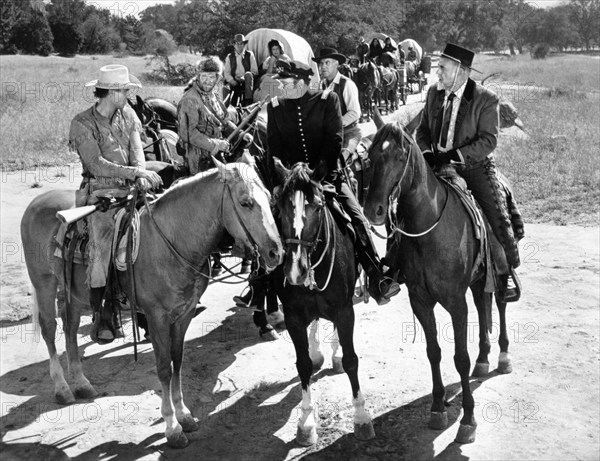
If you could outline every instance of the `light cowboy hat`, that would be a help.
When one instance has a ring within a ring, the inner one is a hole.
[[[128,68],[125,66],[116,64],[112,64],[101,67],[99,72],[100,74],[98,79],[89,82],[84,85],[87,87],[94,87],[96,88],[113,90],[120,89],[124,89],[141,88],[142,86],[139,80],[134,76],[130,74]]]

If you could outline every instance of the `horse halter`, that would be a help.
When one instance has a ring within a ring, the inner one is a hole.
[[[413,163],[412,168],[413,176],[414,178],[414,154],[413,149],[415,146],[415,141],[402,129],[402,135],[404,140],[408,142],[410,146],[408,150],[406,163],[400,179],[394,187],[388,199],[388,217],[392,233],[386,238],[390,238],[397,232],[405,236],[414,238],[424,236],[434,229],[439,223],[442,217],[448,201],[449,194],[447,193],[443,207],[436,221],[425,231],[418,233],[409,233],[403,230],[395,224],[395,220],[392,211],[393,207],[393,203],[401,194],[401,185],[408,169],[409,163]]]

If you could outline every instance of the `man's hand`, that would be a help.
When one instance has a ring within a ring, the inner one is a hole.
[[[249,146],[253,141],[253,137],[250,133],[246,133],[242,136],[242,140],[245,146]]]
[[[228,152],[230,148],[230,144],[229,143],[227,140],[217,140],[215,146],[219,152]]]
[[[157,188],[163,184],[162,179],[157,173],[149,170],[141,169],[137,175],[137,183],[139,187],[143,190],[147,190]]]

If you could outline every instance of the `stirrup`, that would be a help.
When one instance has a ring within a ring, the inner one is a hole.
[[[511,266],[507,281],[507,286],[504,291],[502,301],[507,303],[511,302],[515,302],[519,300],[521,295],[521,284],[519,279],[514,269]],[[508,280],[512,279],[514,286],[508,287]]]

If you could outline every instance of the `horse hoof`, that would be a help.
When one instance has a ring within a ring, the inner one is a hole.
[[[498,369],[497,371],[502,374],[507,374],[513,372],[512,363],[509,353],[501,353],[499,359],[498,365]]]
[[[315,426],[304,427],[306,428],[298,427],[297,429],[296,442],[302,446],[311,446],[316,444],[318,438],[316,428]]]
[[[447,412],[445,411],[443,412],[431,412],[430,418],[428,426],[431,429],[437,430],[441,430],[446,429],[448,423],[448,419]]]
[[[370,421],[365,424],[354,424],[354,433],[355,437],[359,440],[370,440],[375,438],[375,434],[372,422]]]
[[[344,373],[344,367],[343,369],[342,359],[338,357],[334,357],[333,359],[332,357],[332,368],[334,372],[334,373],[339,374]]]
[[[260,337],[263,341],[268,342],[274,341],[278,339],[279,339],[280,335],[276,331],[271,329],[260,333]]]
[[[55,398],[57,402],[58,403],[62,405],[67,405],[75,403],[76,401],[75,397],[68,387],[66,390],[57,391],[55,394]]]
[[[188,439],[183,432],[179,432],[167,437],[167,447],[179,449],[184,448],[189,444],[189,440]]]
[[[83,399],[92,399],[98,396],[98,393],[91,384],[86,384],[76,388],[74,393],[76,398]]]
[[[477,362],[474,368],[472,375],[474,377],[482,377],[488,374],[489,372],[489,363],[485,363]]]
[[[455,442],[463,444],[472,443],[475,441],[476,431],[476,425],[472,425],[460,424],[458,432],[456,437]]]
[[[199,425],[198,424],[192,415],[186,415],[182,420],[178,420],[179,424],[181,425],[184,432],[193,432],[198,430],[199,429]]]

